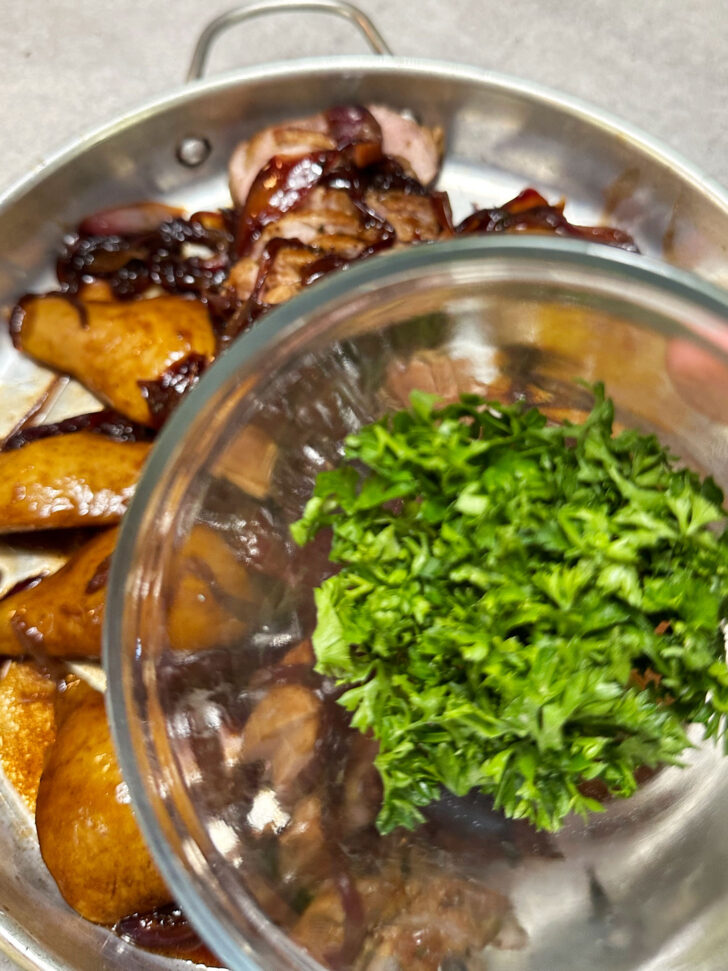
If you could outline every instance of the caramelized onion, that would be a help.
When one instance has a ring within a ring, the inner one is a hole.
[[[7,438],[0,451],[10,451],[21,447],[31,442],[50,437],[82,431],[88,431],[107,436],[118,441],[129,442],[149,441],[154,435],[151,430],[134,422],[109,408],[91,413],[86,413],[51,423],[24,427]]]
[[[505,232],[512,233],[524,232],[552,234],[571,237],[618,247],[631,252],[638,252],[638,248],[630,235],[623,231],[612,227],[595,227],[581,226],[570,223],[563,214],[563,204],[553,206],[533,188],[527,188],[516,197],[500,207],[478,210],[463,220],[456,228],[457,234]]]
[[[115,924],[114,931],[123,939],[137,946],[147,949],[170,951],[181,954],[198,949],[201,945],[201,940],[185,916],[177,905],[173,904],[145,914],[133,914],[122,919]]]
[[[95,236],[107,236],[112,235],[129,236],[156,231],[162,223],[181,217],[182,209],[154,202],[145,201],[101,210],[84,218],[79,225],[78,231],[80,235]]]

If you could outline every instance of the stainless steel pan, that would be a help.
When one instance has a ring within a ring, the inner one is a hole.
[[[473,203],[495,205],[531,184],[552,199],[567,196],[569,217],[576,222],[609,221],[633,233],[642,249],[728,286],[728,194],[679,157],[641,133],[577,101],[523,81],[457,65],[391,56],[379,32],[359,10],[338,0],[272,0],[231,12],[209,25],[200,38],[185,87],[153,101],[69,145],[0,198],[0,304],[9,305],[22,292],[51,285],[51,260],[64,234],[83,215],[99,207],[151,198],[178,203],[189,209],[214,207],[228,202],[225,167],[234,144],[266,124],[341,102],[382,102],[414,112],[423,122],[443,126],[448,150],[440,181],[453,200],[456,216],[465,214]],[[5,779],[0,778],[0,948],[21,967],[36,969],[144,969],[169,966],[169,959],[134,951],[105,930],[81,920],[64,905],[39,857],[32,820]],[[271,64],[210,79],[200,79],[211,47],[217,35],[245,19],[281,10],[329,12],[355,23],[379,56],[340,56]],[[6,433],[51,381],[49,373],[18,357],[3,330],[0,336],[0,433]],[[0,554],[4,590],[21,574],[37,571],[37,561],[5,552]],[[78,388],[68,384],[51,403],[50,414],[58,418],[88,406]]]

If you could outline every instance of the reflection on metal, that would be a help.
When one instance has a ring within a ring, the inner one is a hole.
[[[179,162],[189,168],[194,168],[198,167],[206,161],[210,154],[211,150],[211,146],[209,140],[203,137],[191,135],[185,137],[178,143],[176,151],[176,156]]]
[[[391,55],[392,51],[378,30],[362,10],[344,0],[260,0],[260,2],[239,6],[223,14],[209,23],[200,36],[194,52],[187,75],[188,82],[198,80],[203,75],[212,45],[217,38],[231,28],[247,20],[277,13],[293,13],[306,12],[327,13],[349,21],[356,26],[364,37],[374,53],[381,55]]]

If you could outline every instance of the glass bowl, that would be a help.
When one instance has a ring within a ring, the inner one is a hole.
[[[583,414],[591,395],[576,379],[605,382],[619,423],[654,432],[689,464],[728,487],[728,301],[725,293],[672,268],[610,248],[548,238],[463,239],[376,258],[324,280],[270,314],[226,352],[172,417],[152,454],[125,522],[111,575],[105,630],[109,712],[117,750],[142,829],[173,894],[210,947],[231,969],[340,967],[384,971],[438,967],[422,957],[433,939],[449,941],[441,967],[575,971],[585,968],[723,971],[728,951],[728,765],[713,747],[699,744],[687,754],[687,768],[661,770],[630,799],[610,802],[604,814],[569,820],[561,833],[546,837],[477,803],[452,806],[412,837],[380,842],[370,826],[379,796],[369,741],[346,734],[310,669],[305,639],[315,623],[312,590],[329,569],[325,545],[296,549],[287,528],[300,514],[317,472],[340,461],[344,436],[406,402],[414,387],[449,399],[470,390],[498,400],[527,399],[557,419]]]

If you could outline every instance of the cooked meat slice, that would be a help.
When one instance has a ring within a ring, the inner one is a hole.
[[[261,271],[265,276],[265,283],[258,293],[258,299],[265,304],[277,304],[289,299],[300,290],[308,267],[322,257],[335,257],[344,262],[358,258],[365,252],[371,252],[382,240],[382,226],[367,220],[345,191],[320,186],[315,188],[301,205],[265,226],[258,239],[251,244],[250,252],[233,266],[229,279],[241,300],[248,299],[255,290]],[[395,231],[396,245],[404,245],[416,241],[427,241],[438,238],[443,231],[432,199],[398,190],[368,190],[365,199],[365,204]],[[277,240],[291,240],[291,246],[280,246]],[[322,273],[341,265],[338,261],[334,266],[324,265]],[[276,248],[271,256],[271,245]]]
[[[305,639],[285,653],[281,661],[281,665],[304,665],[312,667],[315,662],[315,657],[310,639]]]
[[[345,769],[341,810],[342,818],[342,830],[345,835],[349,835],[372,824],[380,809],[382,798],[382,788],[381,777],[374,764],[374,760],[378,750],[378,742],[356,731],[352,736],[348,761]]]
[[[270,881],[254,870],[253,865],[247,867],[243,864],[242,871],[247,888],[251,893],[265,915],[277,925],[285,928],[293,925],[297,917],[296,913],[280,895],[277,886],[274,887]]]
[[[477,882],[442,872],[430,856],[421,855],[404,845],[402,858],[396,852],[382,872],[355,879],[353,887],[356,901],[352,907],[351,892],[345,894],[333,878],[325,881],[292,930],[292,937],[319,961],[333,963],[346,954],[345,963],[360,971],[436,971],[447,958],[462,960],[473,957],[489,944],[500,947],[522,947],[524,935],[505,896]]]
[[[335,254],[345,260],[354,259],[367,247],[376,242],[378,235],[376,227],[363,227],[361,216],[345,191],[317,187],[311,192],[304,205],[268,224],[254,243],[249,254],[235,263],[230,272],[229,281],[241,300],[248,299],[255,289],[261,272],[265,275],[265,283],[258,296],[261,303],[271,304],[281,303],[295,295],[301,288],[301,278],[307,267],[327,254]],[[291,240],[291,246],[279,245],[277,240]]]
[[[119,529],[109,529],[96,535],[76,551],[64,566],[35,585],[12,594],[0,602],[0,654],[20,655],[36,651],[44,656],[69,658],[80,657],[100,657],[102,627],[107,583],[111,557],[116,544]]]
[[[360,969],[389,968],[405,971],[437,971],[445,958],[465,958],[480,951],[496,939],[511,911],[509,901],[505,896],[482,885],[455,877],[447,877],[435,872],[419,880],[411,880],[406,883],[406,902],[391,920],[382,922],[369,941],[357,965]]]
[[[130,500],[151,445],[143,442],[121,442],[91,432],[81,431],[32,441],[15,450],[0,453],[0,534],[25,530],[110,525],[118,523]]]
[[[233,263],[227,282],[234,290],[241,301],[247,300],[253,292],[257,281],[260,269],[259,260],[251,257],[245,257]]]
[[[308,951],[313,958],[323,963],[330,954],[340,951],[344,943],[346,917],[340,893],[331,882],[327,881],[314,897],[292,929],[291,934],[293,940]]]
[[[332,879],[324,882],[291,931],[292,938],[303,947],[317,960],[323,963],[332,963],[332,959],[337,960],[350,941],[361,937],[366,927],[375,925],[379,920],[394,917],[406,903],[402,874],[398,867],[392,867],[388,872],[356,879],[353,889],[361,910],[355,922],[347,911],[341,890]],[[347,966],[354,955],[350,955],[346,962]],[[357,967],[367,967],[357,962]]]
[[[236,206],[241,207],[245,204],[256,176],[273,157],[298,157],[317,152],[334,150],[345,144],[371,145],[379,153],[379,142],[383,152],[396,158],[425,186],[436,178],[442,151],[442,131],[423,126],[388,107],[376,104],[363,111],[355,106],[337,108],[311,116],[269,127],[236,147],[229,164],[229,176],[231,195]],[[354,153],[356,164],[364,164],[373,158],[371,150],[360,158]]]
[[[229,280],[240,299],[246,300],[253,295],[261,306],[276,304],[292,298],[308,280],[306,270],[317,259],[314,253],[329,258],[321,263],[321,275],[374,250],[383,243],[401,245],[438,238],[442,232],[439,211],[431,198],[397,189],[371,189],[364,200],[370,211],[369,215],[355,202],[348,190],[317,184],[310,166],[300,176],[289,167],[309,164],[305,158],[285,163],[270,161],[249,185],[241,218],[238,251],[242,257],[231,270]],[[414,123],[382,108],[397,147],[411,160],[413,145],[419,148],[419,160],[426,154],[422,146],[435,146],[433,135]],[[279,248],[271,258],[269,247],[280,240],[290,240],[295,246]],[[370,132],[377,124],[370,119],[360,130]],[[436,168],[425,172],[429,181],[436,172]],[[401,131],[393,122],[397,117],[402,123]],[[422,172],[415,162],[414,167],[420,176]],[[354,128],[362,121],[357,115]]]
[[[286,246],[278,250],[267,274],[259,298],[262,303],[270,305],[275,305],[285,302],[293,297],[302,289],[306,271],[321,258],[321,254],[309,248],[298,248]]]
[[[327,213],[306,208],[299,210],[284,216],[276,222],[268,226],[255,246],[252,255],[255,259],[259,258],[268,243],[273,239],[296,240],[311,248],[318,250],[320,255],[327,253],[338,253],[348,259],[354,259],[369,245],[376,242],[376,233],[363,229],[359,219],[340,219],[336,222]]]
[[[232,644],[241,639],[246,631],[247,625],[241,609],[251,596],[248,571],[235,554],[221,532],[207,525],[198,523],[192,529],[184,545],[177,555],[170,583],[171,592],[166,620],[170,648],[177,651],[203,651],[215,646]]]
[[[346,191],[317,185],[310,193],[302,204],[265,227],[249,254],[255,258],[260,256],[268,243],[275,238],[296,239],[304,244],[318,248],[326,252],[347,252],[352,256],[357,255],[365,245],[375,242],[377,235],[375,229],[363,227],[361,214]]]
[[[309,671],[314,667],[315,659],[310,640],[306,639],[288,650],[280,659],[277,666],[272,667],[265,665],[251,675],[250,686],[251,690],[257,690],[271,683],[271,671],[294,667],[302,674],[305,681],[305,671]]]
[[[198,301],[175,296],[166,296],[122,302],[99,301],[77,302],[61,296],[49,295],[25,299],[13,317],[14,339],[19,348],[40,362],[75,377],[91,391],[118,411],[139,423],[154,426],[160,424],[155,409],[156,399],[166,391],[173,397],[181,392],[181,365],[194,361],[199,372],[215,355],[216,340],[207,309]]]
[[[215,464],[212,474],[230,481],[247,493],[262,500],[267,495],[278,450],[277,445],[267,432],[255,425],[249,424],[239,431]]]
[[[468,354],[470,349],[466,344],[461,352],[457,346],[451,347],[448,353],[437,350],[427,350],[419,352],[408,359],[395,358],[388,367],[385,382],[387,390],[399,407],[408,405],[412,391],[419,390],[434,394],[447,403],[457,401],[462,393],[475,393],[500,400],[504,397],[508,399],[511,383],[508,379],[498,376],[494,382],[483,380],[478,372],[481,367],[485,377],[490,378],[488,362]]]
[[[292,883],[302,887],[308,887],[322,879],[326,874],[329,867],[329,858],[321,818],[321,797],[317,794],[311,794],[300,799],[294,808],[290,822],[278,839],[278,862],[280,877],[286,883]]]
[[[323,112],[309,117],[266,128],[236,147],[229,161],[228,170],[231,195],[236,206],[243,206],[258,172],[275,156],[300,156],[314,152],[336,149],[336,143],[328,133],[329,129],[328,122]]]
[[[266,761],[266,775],[277,797],[282,804],[290,804],[294,795],[302,786],[300,777],[314,757],[321,716],[321,703],[314,693],[301,685],[277,685],[269,690],[254,709],[244,726],[241,742],[242,761],[247,764],[261,760]]]
[[[244,300],[249,298],[254,294],[261,305],[272,305],[281,303],[291,298],[302,289],[307,269],[320,260],[323,254],[315,249],[300,245],[296,240],[276,247],[274,253],[260,265],[257,261],[246,258],[235,264],[231,273],[230,280],[240,298]]]
[[[386,191],[372,189],[366,192],[365,201],[370,208],[389,222],[394,229],[399,243],[430,241],[438,238],[443,231],[431,198],[424,196],[420,196],[393,189]]]
[[[436,178],[442,153],[442,130],[423,126],[392,109],[382,105],[369,105],[368,109],[380,126],[382,133],[382,147],[384,154],[396,157],[424,185],[428,185]]]
[[[362,165],[379,156],[382,134],[378,124],[368,111],[358,106],[339,106],[317,114],[266,128],[249,140],[238,145],[231,158],[228,171],[232,198],[237,207],[244,207],[258,173],[275,157],[299,157],[313,153],[341,149],[347,146],[356,146],[352,156],[355,164]]]
[[[134,817],[126,787],[117,764],[107,720],[103,695],[80,682],[68,689],[59,712],[56,741],[51,748],[41,779],[36,803],[36,823],[41,853],[64,898],[82,916],[97,923],[110,924],[131,913],[148,911],[170,902],[171,897],[149,854]]]

